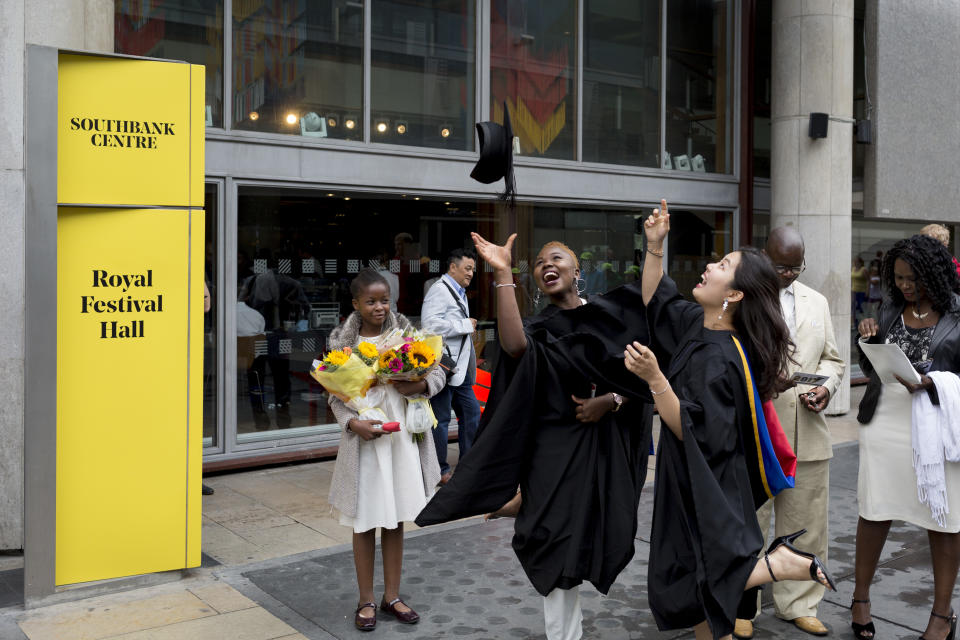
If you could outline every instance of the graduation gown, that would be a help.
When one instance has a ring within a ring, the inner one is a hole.
[[[626,343],[635,339],[646,342],[646,325],[639,285],[617,289],[577,309],[563,310],[551,306],[524,324],[528,348],[518,359],[503,355],[493,375],[491,392],[474,444],[447,485],[441,488],[415,521],[422,526],[495,511],[513,497],[519,485],[523,501],[516,520],[513,548],[536,591],[546,596],[554,588],[569,588],[586,579],[604,594],[633,555],[639,497],[645,478],[652,419],[649,388],[624,368],[622,353]],[[579,423],[571,395],[589,398],[591,382],[597,384],[597,396],[613,390],[631,399],[619,412],[609,413],[598,423]]]
[[[673,281],[665,276],[647,308],[654,351],[679,399],[683,438],[681,442],[670,429],[662,428],[657,453],[654,516],[652,526],[648,586],[650,606],[660,630],[688,628],[707,620],[715,639],[732,633],[741,598],[745,603],[744,588],[764,542],[755,511],[767,499],[758,476],[753,431],[742,362],[730,332],[704,329],[702,308],[681,298]]]

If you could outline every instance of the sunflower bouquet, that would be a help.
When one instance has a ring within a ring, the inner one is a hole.
[[[377,376],[382,382],[399,381],[420,381],[438,364],[438,358],[443,346],[442,337],[435,335],[427,335],[414,331],[401,332],[395,331],[381,338],[377,345],[379,355],[373,367]],[[416,441],[421,441],[427,431],[438,424],[429,401],[425,398],[408,398],[405,430],[411,433]]]
[[[322,360],[314,360],[310,373],[313,378],[324,387],[327,392],[341,399],[348,406],[355,410],[366,419],[375,419],[386,421],[386,416],[377,407],[382,399],[380,393],[374,393],[371,389],[377,384],[377,377],[372,367],[360,355],[348,347],[338,350],[330,350]]]

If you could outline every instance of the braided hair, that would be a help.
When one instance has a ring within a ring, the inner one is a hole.
[[[923,287],[935,310],[941,315],[951,309],[953,294],[960,294],[960,282],[951,255],[940,242],[930,237],[918,234],[899,241],[888,251],[883,261],[881,275],[885,296],[899,307],[905,306],[905,300],[899,288],[895,285],[894,266],[897,259],[904,260],[916,274],[918,286]]]

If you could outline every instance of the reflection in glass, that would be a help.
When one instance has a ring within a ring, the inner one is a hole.
[[[682,211],[671,209],[671,232],[668,237],[668,250],[666,271],[677,284],[681,293],[690,300],[693,288],[699,283],[708,263],[717,262],[733,250],[732,233],[733,214],[722,211]]]
[[[665,147],[669,157],[663,157],[663,167],[686,171],[728,173],[732,171],[732,143],[731,110],[733,100],[730,56],[733,38],[731,3],[724,0],[671,0],[668,4],[667,26],[666,133]]]
[[[660,0],[647,0],[631,3],[620,3],[601,0],[586,0],[584,8],[583,131],[583,161],[654,167],[659,167],[660,139]]]
[[[591,296],[638,278],[642,254],[638,211],[555,207],[518,203],[513,212],[502,202],[449,201],[349,194],[241,187],[238,199],[238,274],[236,310],[237,388],[237,439],[244,443],[339,432],[328,406],[326,393],[309,375],[310,364],[325,350],[329,334],[353,309],[348,284],[362,267],[374,267],[397,284],[392,298],[397,310],[418,324],[424,293],[446,271],[445,259],[452,249],[471,246],[471,230],[502,242],[512,230],[520,233],[515,253],[517,291],[524,315],[536,313],[547,301],[537,299],[531,268],[541,246],[552,239],[566,242],[580,258],[584,293]],[[479,320],[475,339],[479,367],[490,369],[498,351],[495,318],[495,292],[492,273],[482,262],[467,292],[472,315]]]
[[[475,112],[475,4],[473,0],[372,0],[371,140],[375,142],[467,150],[473,149]]]
[[[205,188],[205,250],[204,279],[209,295],[209,309],[204,313],[203,385],[203,438],[205,447],[218,447],[218,431],[217,427],[218,405],[217,399],[218,383],[217,373],[218,357],[218,322],[220,310],[217,304],[218,278],[217,250],[218,246],[217,219],[218,205],[216,185],[207,184]]]
[[[115,0],[115,52],[124,54],[185,61],[206,66],[206,126],[222,127],[223,45],[223,0],[154,0],[150,2],[133,2],[129,0]]]
[[[504,101],[509,109],[514,133],[520,140],[521,154],[566,159],[573,159],[575,155],[575,136],[576,110],[575,81],[577,4],[575,0],[528,0],[521,2],[510,0],[492,0],[491,5],[490,79],[492,96],[491,109],[493,121],[502,122]]]
[[[263,0],[233,2],[233,123],[239,129],[284,133],[319,138],[363,139],[361,118],[362,108],[363,3],[359,0],[301,0],[286,2]]]

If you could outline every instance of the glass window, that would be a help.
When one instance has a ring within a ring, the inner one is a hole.
[[[237,438],[239,443],[271,442],[278,438],[340,433],[328,408],[326,392],[309,375],[310,364],[326,349],[329,333],[353,311],[349,283],[362,267],[376,267],[395,285],[394,303],[399,311],[418,324],[424,294],[446,270],[445,258],[453,248],[471,247],[470,231],[501,242],[514,230],[518,231],[515,270],[524,315],[535,313],[548,302],[538,297],[532,274],[534,260],[542,245],[551,239],[566,242],[581,260],[583,294],[597,294],[638,278],[641,240],[638,211],[559,207],[519,202],[513,213],[502,203],[376,196],[337,192],[326,193],[241,187],[238,200],[237,371]],[[467,292],[471,316],[478,318],[478,332],[474,337],[479,367],[490,368],[497,353],[493,273],[482,263]]]
[[[419,146],[469,150],[473,148],[475,113],[475,4],[473,0],[372,0],[371,141]]]
[[[659,167],[660,141],[660,84],[661,68],[660,45],[660,0],[652,0],[628,3],[610,0],[587,0],[584,5],[583,134],[583,161],[654,167]]]
[[[281,2],[270,0],[245,0],[233,2],[233,123],[239,129],[285,133],[320,138],[363,139],[362,109],[363,2],[359,0],[296,0]]]
[[[575,158],[575,137],[576,109],[575,82],[577,5],[575,0],[529,0],[522,2],[507,0],[492,0],[491,5],[491,40],[490,47],[491,111],[493,121],[502,122],[504,102],[509,109],[514,133],[520,140],[521,153],[525,155],[567,159]]]
[[[671,232],[668,237],[668,250],[666,271],[677,284],[680,292],[689,299],[691,291],[699,283],[708,263],[719,261],[733,249],[732,213],[724,211],[684,211],[671,209]]]
[[[731,107],[733,103],[731,54],[733,38],[731,11],[732,3],[722,0],[671,0],[668,5],[667,26],[666,133],[664,167],[677,170],[728,173],[732,171],[732,146]]]
[[[217,425],[218,409],[218,380],[217,376],[218,356],[218,322],[220,310],[217,304],[218,278],[217,250],[218,246],[217,221],[218,208],[217,185],[207,184],[205,190],[205,253],[204,280],[209,296],[209,310],[205,305],[204,326],[203,372],[203,439],[204,447],[215,447],[219,446]]]
[[[122,54],[179,60],[206,66],[206,126],[223,127],[222,89],[223,85],[223,0],[155,0],[148,2],[129,0],[115,0],[115,51]]]

